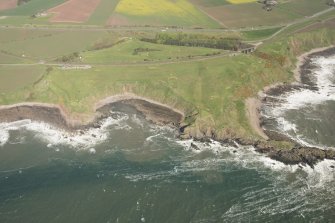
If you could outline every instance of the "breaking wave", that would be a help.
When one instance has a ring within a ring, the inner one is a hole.
[[[322,105],[326,103],[335,101],[335,56],[327,57],[318,56],[312,59],[311,62],[315,67],[312,71],[312,77],[311,77],[315,84],[315,89],[302,87],[296,90],[281,94],[278,96],[267,96],[276,102],[264,103],[262,111],[262,115],[267,119],[273,120],[271,125],[270,130],[275,130],[301,144],[307,146],[313,146],[321,148],[328,147],[335,147],[335,145],[329,145],[325,142],[319,141],[317,136],[320,134],[316,128],[311,124],[310,129],[316,136],[306,135],[305,131],[300,128],[296,120],[292,114],[294,111],[297,117],[297,113],[305,114],[304,120],[307,122],[314,121],[323,122],[322,116],[313,115],[320,110],[317,106]],[[310,112],[309,117],[306,116],[307,112]]]
[[[55,127],[49,124],[45,123],[28,120],[24,120],[8,123],[0,123],[0,146],[4,146],[8,141],[10,137],[10,133],[17,130],[24,131],[28,131],[33,133],[34,137],[46,143],[48,143],[48,147],[50,147],[63,144],[71,146],[72,148],[81,149],[87,149],[108,139],[109,135],[109,131],[108,130],[112,127],[116,129],[127,129],[132,128],[123,121],[129,120],[129,116],[125,114],[121,113],[117,113],[117,118],[110,117],[104,120],[99,123],[100,127],[98,128],[91,128],[84,130],[78,130],[74,132],[69,132]]]

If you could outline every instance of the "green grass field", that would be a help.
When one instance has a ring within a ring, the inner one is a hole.
[[[0,49],[20,57],[23,55],[27,58],[38,60],[51,60],[61,56],[69,54],[75,52],[79,52],[87,49],[93,45],[93,44],[101,39],[107,38],[113,35],[105,31],[79,31],[81,30],[73,31],[44,31],[40,30],[35,32],[33,31],[27,31],[25,36],[25,31],[7,30],[0,30],[0,36],[2,36],[2,32],[4,37],[0,37],[0,42],[1,42]],[[13,40],[7,40],[12,37],[13,35]],[[18,34],[19,31],[22,34]]]
[[[130,39],[125,41],[110,48],[100,50],[96,51],[91,51],[85,52],[80,55],[83,63],[96,64],[102,64],[125,63],[133,63],[147,61],[164,61],[180,59],[186,59],[190,57],[199,56],[204,56],[217,53],[224,52],[219,50],[206,48],[184,47],[170,46],[158,44],[154,44],[140,41],[135,39]]]
[[[115,10],[114,17],[120,17],[128,23],[128,25],[143,25],[166,26],[176,26],[197,27],[220,28],[219,24],[203,13],[187,0],[177,0],[173,1],[165,0],[158,0],[154,1],[148,0],[140,0],[136,1],[128,0],[120,0],[120,1]]]
[[[190,1],[196,5],[206,7],[212,7],[219,6],[223,5],[230,4],[227,0],[192,0]]]
[[[64,0],[30,0],[28,3],[20,5],[20,6],[15,8],[0,12],[0,16],[4,15],[9,16],[31,16],[39,12],[41,12],[45,11],[62,3],[66,1]]]
[[[241,32],[243,39],[251,41],[254,40],[261,40],[265,38],[267,38],[279,31],[281,28],[280,26],[279,28],[275,28],[263,29],[257,30],[245,31]]]
[[[273,10],[269,12],[263,9],[261,4],[257,3],[237,4],[224,4],[224,2],[218,0],[213,2],[212,4],[202,4],[200,0],[193,0],[193,2],[199,4],[206,13],[212,16],[223,23],[227,27],[231,28],[238,27],[252,27],[274,25],[283,25],[286,23],[294,21],[296,19],[303,18],[306,16],[310,16],[329,7],[323,1],[307,0],[301,0],[279,1],[279,3]]]
[[[90,25],[105,25],[115,9],[120,0],[101,0],[100,4],[98,6],[95,11],[90,17],[88,21],[86,23]]]
[[[8,94],[17,91],[22,90],[26,87],[29,87],[43,75],[45,71],[45,67],[43,66],[33,66],[29,65],[15,66],[4,66],[0,65],[0,98],[2,98],[3,102],[7,102],[5,98],[7,93]]]
[[[285,2],[283,3],[278,5],[277,7],[283,10],[289,11],[289,12],[303,16],[309,16],[314,14],[320,11],[324,10],[329,7],[325,4],[325,1],[305,0],[294,0],[292,1]]]

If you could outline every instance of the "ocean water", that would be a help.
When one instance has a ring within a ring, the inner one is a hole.
[[[253,147],[231,147],[217,142],[205,143],[178,140],[173,129],[153,125],[147,122],[137,113],[114,113],[113,117],[103,121],[101,129],[91,129],[83,133],[67,134],[42,123],[35,123],[28,120],[0,125],[0,222],[72,222],[198,222],[335,222],[335,161],[326,160],[316,165],[314,170],[307,166],[287,166],[255,152]]]
[[[266,125],[266,129],[275,131],[285,135],[297,142],[303,145],[309,146],[313,146],[321,148],[335,148],[335,63],[335,55],[331,56],[317,56],[312,59],[312,63],[316,67],[312,69],[311,78],[317,89],[303,88],[272,97],[277,101],[265,105],[262,110],[262,115],[267,118],[273,120]]]

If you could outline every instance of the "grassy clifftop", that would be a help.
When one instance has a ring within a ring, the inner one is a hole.
[[[193,135],[209,135],[215,133],[219,138],[230,137],[236,137],[259,138],[252,128],[246,116],[245,99],[256,96],[258,92],[267,86],[277,82],[288,82],[293,80],[293,71],[296,60],[296,56],[313,48],[331,45],[335,43],[335,30],[318,30],[307,33],[298,33],[288,37],[284,37],[263,45],[253,55],[221,56],[223,57],[201,60],[192,60],[184,62],[141,64],[128,66],[124,65],[104,65],[92,64],[92,69],[82,70],[63,70],[57,66],[49,67],[40,81],[11,93],[2,93],[0,99],[0,104],[10,104],[25,101],[34,101],[60,104],[74,116],[83,118],[92,113],[94,105],[98,100],[111,95],[129,92],[165,103],[182,110],[187,114],[199,113],[196,120],[188,130]]]

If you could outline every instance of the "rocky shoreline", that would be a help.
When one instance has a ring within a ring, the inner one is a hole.
[[[274,148],[266,146],[262,143],[256,146],[257,151],[268,154],[272,158],[276,160],[281,161],[287,164],[292,164],[305,163],[312,166],[321,160],[328,159],[335,159],[335,151],[330,149],[324,149],[312,147],[308,147],[301,145],[287,136],[278,132],[270,130],[265,128],[266,124],[272,121],[264,117],[261,116],[261,127],[269,138],[276,141],[290,141],[295,144],[295,147],[290,150],[277,150]],[[319,90],[315,84],[315,78],[311,75],[314,68],[316,68],[311,59],[318,56],[323,56],[327,57],[335,54],[335,47],[331,45],[331,47],[315,49],[299,57],[297,67],[295,74],[296,82],[289,84],[278,84],[267,89],[261,94],[260,99],[263,105],[267,103],[277,103],[281,95],[301,89]]]
[[[0,106],[0,122],[13,122],[28,119],[49,124],[61,129],[71,132],[93,128],[99,128],[99,122],[111,116],[111,111],[123,111],[125,106],[132,106],[140,114],[144,116],[147,120],[157,124],[166,125],[170,125],[177,128],[184,118],[184,114],[180,111],[154,101],[130,94],[126,94],[122,95],[118,95],[107,98],[97,103],[94,116],[90,117],[84,121],[69,115],[64,109],[57,105],[40,103],[23,103],[6,106]]]
[[[217,136],[213,130],[208,130],[203,134],[197,134],[191,131],[187,134],[184,134],[186,129],[190,128],[188,124],[184,123],[185,118],[187,118],[183,112],[176,109],[152,100],[131,94],[123,94],[109,97],[98,102],[95,107],[95,114],[84,121],[72,117],[63,109],[57,105],[38,103],[24,103],[7,106],[0,106],[0,122],[12,122],[27,119],[47,123],[59,128],[69,131],[81,131],[90,128],[99,128],[100,121],[111,116],[110,111],[116,111],[127,112],[126,107],[131,107],[148,120],[156,124],[165,125],[169,125],[179,130],[179,137],[182,139],[192,139],[203,142],[209,142],[213,140],[234,146],[241,145],[248,146],[252,146],[259,152],[265,154],[271,158],[289,165],[298,164],[307,164],[312,167],[319,161],[326,159],[331,159],[335,160],[335,150],[325,150],[318,148],[304,147],[295,142],[294,148],[290,149],[279,149],[273,147],[269,140],[282,141],[292,141],[289,137],[273,131],[264,130],[263,126],[266,120],[258,115],[259,106],[253,106],[257,114],[253,114],[257,119],[260,118],[260,121],[255,122],[254,125],[259,125],[259,130],[263,130],[265,134],[269,139],[259,140],[230,137]],[[274,99],[267,97],[278,95],[304,87],[315,87],[310,75],[312,66],[311,58],[320,55],[335,55],[335,47],[320,50],[317,52],[313,51],[300,57],[297,71],[300,75],[296,76],[298,83],[286,84],[278,84],[274,86],[267,87],[261,95],[260,102],[263,103]],[[195,119],[197,114],[193,114]]]
[[[265,118],[260,115],[261,105],[271,100],[277,100],[270,96],[278,96],[288,92],[303,88],[315,89],[314,81],[311,76],[311,71],[315,66],[311,63],[314,56],[326,56],[335,55],[335,46],[330,46],[332,47],[321,48],[313,50],[312,51],[302,55],[298,59],[297,68],[295,71],[296,82],[289,84],[286,83],[273,85],[265,88],[264,91],[259,93],[259,99],[253,98],[253,102],[260,102],[260,106],[255,105],[252,109],[257,111],[248,111],[248,113],[258,113],[252,115],[255,117],[249,117],[249,119],[260,119],[259,123],[254,120],[250,120],[252,125],[256,132],[262,131],[269,138],[266,140],[257,140],[241,138],[235,138],[231,137],[225,138],[219,137],[213,132],[202,137],[196,136],[191,137],[198,141],[205,142],[210,142],[211,139],[218,141],[224,144],[228,144],[234,146],[237,144],[245,146],[253,146],[257,152],[264,154],[273,159],[284,163],[288,165],[302,164],[306,164],[312,167],[318,162],[327,159],[335,160],[335,150],[329,150],[312,147],[308,147],[301,145],[285,135],[274,131],[263,129],[266,121]],[[283,141],[292,142],[294,146],[290,149],[279,149],[274,147],[273,144],[269,143],[270,140],[277,141]]]

